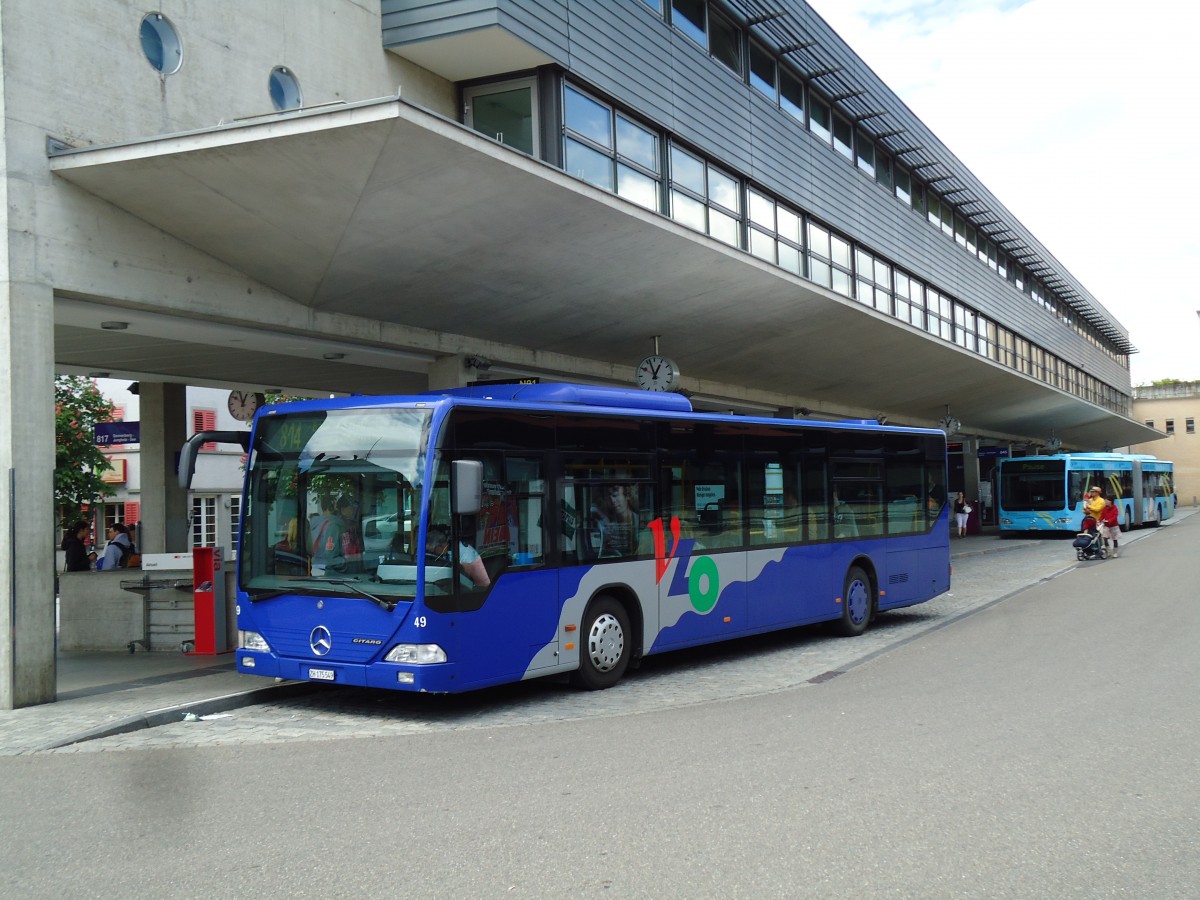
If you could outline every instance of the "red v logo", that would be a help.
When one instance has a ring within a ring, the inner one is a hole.
[[[656,584],[660,583],[674,557],[679,545],[680,529],[680,521],[678,516],[672,516],[670,524],[672,541],[669,556],[666,550],[666,536],[664,532],[664,523],[661,517],[655,519],[647,524],[653,533],[656,565]]]

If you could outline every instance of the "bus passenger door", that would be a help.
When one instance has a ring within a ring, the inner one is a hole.
[[[663,458],[665,492],[662,521],[667,535],[664,542],[665,558],[656,561],[662,576],[658,583],[661,632],[656,646],[686,646],[744,632],[749,626],[746,552],[740,461],[740,436],[690,423],[672,427],[669,452]],[[676,521],[679,541],[672,541]]]

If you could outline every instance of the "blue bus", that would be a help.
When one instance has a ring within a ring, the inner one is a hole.
[[[1156,526],[1174,514],[1176,500],[1173,481],[1173,464],[1153,456],[1095,452],[1002,459],[998,471],[998,512],[1001,531],[1025,531],[1078,532],[1083,518],[1082,501],[1092,486],[1099,486],[1105,497],[1119,505],[1121,530],[1143,526]]]
[[[941,431],[880,426],[873,420],[822,422],[698,413],[683,395],[581,385],[543,383],[462,388],[407,397],[360,397],[279,404],[258,411],[249,440],[237,565],[238,671],[269,677],[416,691],[458,692],[562,672],[586,689],[608,688],[646,655],[827,620],[847,635],[860,634],[877,613],[924,602],[950,589],[945,438]],[[203,432],[190,439],[181,459],[181,482],[190,479],[197,447],[205,441],[238,440],[244,432]]]

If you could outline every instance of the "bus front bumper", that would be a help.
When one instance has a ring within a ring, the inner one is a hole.
[[[237,671],[242,674],[296,681],[307,681],[334,685],[351,686],[422,692],[445,693],[463,689],[456,682],[455,664],[451,663],[416,665],[375,662],[368,664],[356,664],[314,659],[300,659],[278,656],[272,653],[239,649],[236,653]]]

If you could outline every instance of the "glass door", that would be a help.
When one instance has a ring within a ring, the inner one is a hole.
[[[532,156],[539,156],[536,79],[530,78],[476,86],[464,91],[464,121],[469,127],[501,143]]]

